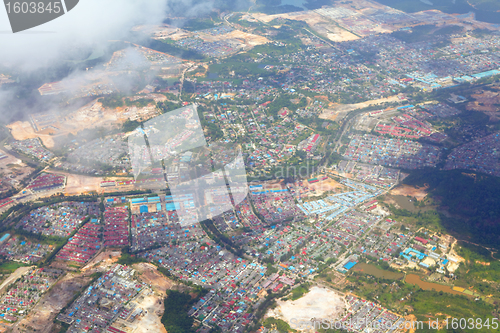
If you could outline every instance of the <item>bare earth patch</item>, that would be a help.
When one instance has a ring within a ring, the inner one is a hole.
[[[326,319],[330,320],[338,318],[346,308],[344,298],[336,292],[330,289],[314,286],[310,291],[301,298],[297,300],[284,302],[278,300],[276,308],[268,311],[267,316],[281,318],[290,324],[292,319],[294,319],[298,322],[306,322],[315,319],[315,320]]]
[[[339,114],[346,113],[356,110],[380,104],[400,101],[404,99],[403,96],[398,95],[394,95],[386,98],[382,98],[363,102],[354,104],[335,104],[334,106],[324,110],[324,112],[319,116],[321,119],[325,119],[334,120]]]
[[[94,177],[81,175],[58,171],[48,171],[52,173],[62,174],[66,176],[67,178],[64,194],[69,196],[85,194],[91,192],[96,192],[100,189],[100,184],[103,178],[99,177]]]
[[[163,299],[154,294],[143,291],[138,297],[137,299],[132,302],[135,306],[143,311],[141,315],[138,315],[133,322],[126,321],[120,318],[114,321],[111,326],[125,332],[134,333],[168,333],[161,322],[161,317],[164,311]]]
[[[339,192],[339,193],[344,191],[346,187],[345,186],[330,178],[326,179],[318,182],[310,184],[307,184],[308,187],[315,192],[311,193],[310,192],[310,196],[316,196],[321,195],[326,192],[331,191]]]
[[[306,23],[314,30],[321,35],[325,36],[330,40],[336,42],[347,41],[359,39],[359,37],[348,31],[338,26],[328,19],[313,11],[300,11],[302,12],[297,12],[269,15],[261,13],[253,13],[242,17],[242,19],[251,20],[258,20],[264,23],[268,23],[277,18],[280,18],[298,21],[302,21]]]
[[[173,281],[167,278],[162,273],[157,270],[156,266],[149,263],[138,263],[131,266],[135,269],[140,273],[140,279],[145,283],[149,284],[153,289],[156,292],[164,295],[166,290],[172,289],[178,284]]]
[[[47,148],[52,148],[54,145],[54,141],[52,135],[43,134],[39,134],[35,133],[34,129],[28,121],[17,121],[6,126],[6,127],[10,129],[12,136],[17,140],[24,140],[39,137]]]
[[[426,196],[427,195],[427,191],[426,191],[429,187],[428,185],[423,187],[420,187],[408,185],[400,185],[390,191],[390,195],[394,195],[411,196],[415,198],[419,201],[423,200]]]
[[[113,264],[118,261],[121,255],[121,251],[115,250],[107,250],[101,252],[84,266],[81,270],[85,272],[86,271],[92,269],[96,269],[99,271],[104,272],[110,269]]]

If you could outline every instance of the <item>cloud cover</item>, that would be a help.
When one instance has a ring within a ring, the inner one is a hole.
[[[102,44],[109,40],[126,39],[132,27],[136,25],[161,23],[167,13],[180,13],[187,16],[208,13],[213,7],[213,1],[179,0],[81,0],[75,8],[64,15],[43,25],[13,35],[5,9],[0,8],[0,64],[9,67],[18,67],[27,71],[45,67],[55,61],[64,59],[65,54],[78,47]]]

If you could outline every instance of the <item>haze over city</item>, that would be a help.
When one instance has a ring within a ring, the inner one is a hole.
[[[113,333],[310,332],[497,332],[499,323],[500,161],[500,2],[493,0],[188,0],[24,1],[5,0],[0,16],[0,332],[109,332]]]

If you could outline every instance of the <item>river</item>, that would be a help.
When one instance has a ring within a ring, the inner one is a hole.
[[[413,274],[408,274],[405,279],[405,282],[414,285],[418,285],[421,289],[426,290],[430,290],[441,291],[452,294],[461,295],[465,295],[465,294],[458,291],[453,290],[450,286],[442,285],[440,284],[427,282],[420,279],[420,276]]]
[[[371,264],[364,263],[360,263],[356,265],[352,268],[356,271],[359,271],[369,275],[371,275],[377,278],[380,278],[396,280],[402,279],[404,277],[403,273],[398,272],[394,272],[380,269],[375,266]]]

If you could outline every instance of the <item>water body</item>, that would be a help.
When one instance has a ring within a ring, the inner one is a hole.
[[[418,285],[421,289],[426,290],[433,290],[433,289],[438,292],[441,291],[452,294],[461,295],[465,295],[465,294],[454,290],[449,286],[447,286],[435,283],[425,282],[427,281],[422,281],[418,275],[412,274],[408,274],[405,279],[405,282],[414,285]]]
[[[307,10],[307,8],[303,6],[308,2],[305,0],[282,0],[281,3],[281,5],[291,5],[297,7],[302,8],[305,10]]]
[[[403,278],[404,274],[399,272],[395,272],[383,270],[378,268],[375,266],[371,264],[364,263],[360,263],[353,267],[354,271],[359,271],[369,275],[375,276],[376,278],[380,278],[398,280]]]
[[[500,12],[498,12],[497,4],[495,0],[488,0],[478,4],[474,7],[469,4],[467,0],[419,0],[421,1],[413,0],[378,0],[379,3],[410,13],[424,10],[437,9],[449,14],[465,14],[471,12],[475,13],[475,19],[483,22],[500,24]]]

